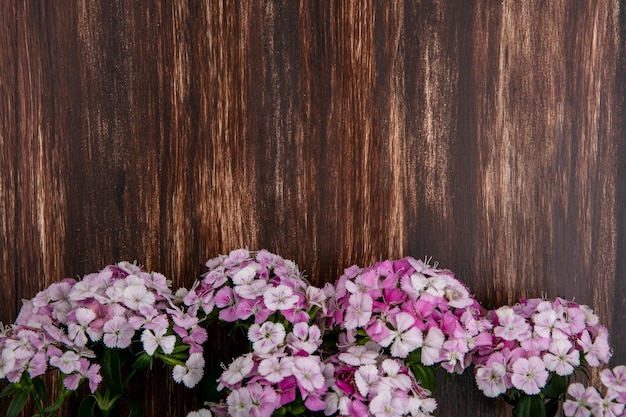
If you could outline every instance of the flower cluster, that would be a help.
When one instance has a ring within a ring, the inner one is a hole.
[[[211,321],[216,319],[246,327],[253,323],[259,324],[265,321],[272,315],[278,315],[292,324],[309,321],[312,307],[315,311],[324,306],[325,297],[323,292],[307,283],[295,263],[265,250],[251,252],[245,249],[239,249],[210,260],[206,264],[209,270],[200,281],[196,281],[189,291],[183,290],[178,294],[184,296],[183,300],[189,315]]]
[[[605,369],[600,374],[601,383],[606,387],[606,393],[604,397],[593,387],[586,387],[580,383],[574,383],[569,386],[568,393],[571,398],[566,400],[563,405],[563,409],[565,416],[572,417],[588,417],[592,416],[601,417],[616,417],[624,415],[626,400],[626,366],[620,365],[610,369]]]
[[[408,358],[411,353],[418,350],[421,364],[428,366],[439,364],[450,373],[461,373],[471,363],[472,355],[479,347],[492,343],[487,329],[489,324],[482,316],[480,307],[463,284],[455,278],[451,271],[436,268],[421,260],[408,257],[398,260],[381,262],[364,269],[354,267],[347,269],[337,282],[335,295],[329,304],[329,326],[339,329],[347,334],[347,338],[359,343],[363,340],[375,342],[393,358]]]
[[[172,367],[172,379],[192,389],[205,378],[204,346],[207,342],[209,324],[220,323],[242,342],[228,364],[223,364],[215,385],[215,402],[205,402],[205,408],[189,413],[188,417],[300,415],[304,414],[423,417],[432,415],[437,405],[433,397],[436,366],[458,375],[472,364],[477,385],[488,398],[502,396],[515,407],[514,415],[527,417],[542,408],[547,416],[555,414],[567,391],[571,398],[562,405],[567,416],[622,416],[626,402],[626,365],[603,371],[600,378],[608,390],[603,398],[596,390],[577,383],[567,388],[569,378],[577,369],[605,365],[611,356],[607,331],[589,307],[564,300],[523,299],[520,303],[486,312],[452,272],[410,257],[380,262],[368,267],[350,266],[337,281],[318,288],[309,284],[295,263],[270,252],[239,249],[207,261],[208,271],[188,289],[171,290],[171,283],[162,274],[146,272],[136,265],[124,261],[78,280],[68,278],[52,285],[24,303],[15,323],[0,330],[0,378],[11,382],[0,394],[16,396],[10,406],[16,416],[29,397],[34,400],[40,416],[50,415],[86,380],[92,394],[82,399],[81,410],[112,410],[120,400],[135,404],[123,392],[131,377],[157,360]],[[45,387],[39,377],[51,369],[60,371],[62,384],[58,400],[45,408]],[[130,361],[131,369],[121,369]]]
[[[139,358],[137,367],[148,365],[154,356],[174,366],[173,379],[192,387],[201,379],[204,369],[201,344],[206,340],[206,330],[183,319],[184,313],[175,305],[170,282],[163,274],[146,272],[136,265],[126,262],[106,266],[101,272],[86,275],[80,280],[68,278],[53,284],[29,300],[25,300],[14,324],[0,333],[0,378],[5,378],[18,388],[31,389],[33,380],[52,368],[60,370],[65,390],[74,391],[86,380],[92,393],[96,393],[103,379],[102,367],[119,358],[119,352],[132,351]],[[144,348],[133,349],[133,342]],[[189,344],[193,353],[188,355]]]
[[[251,346],[250,351],[234,359],[219,378],[219,390],[227,389],[226,401],[212,406],[214,413],[236,416],[270,416],[277,409],[302,400],[307,410],[318,411],[325,408],[321,398],[327,388],[323,374],[325,366],[318,351],[322,341],[322,331],[315,322],[318,312],[324,312],[325,295],[322,290],[309,285],[303,277],[296,264],[264,250],[251,253],[243,248],[226,255],[207,261],[208,270],[201,281],[196,282],[183,299],[189,314],[201,316],[205,321],[218,320],[225,324],[232,323],[244,329]]]
[[[493,343],[483,349],[474,357],[476,382],[481,391],[488,397],[496,397],[513,389],[527,395],[538,395],[549,382],[551,378],[566,377],[585,364],[594,367],[607,363],[611,355],[608,342],[608,331],[598,323],[598,318],[588,307],[558,298],[551,302],[543,299],[524,299],[513,307],[504,306],[490,312],[489,316],[492,323]]]
[[[370,342],[363,345],[351,345],[328,359],[329,369],[329,390],[323,399],[326,405],[324,411],[326,415],[348,415],[397,417],[407,415],[418,417],[430,415],[436,408],[436,401],[430,397],[431,393],[420,385],[411,371],[406,367],[401,359],[390,357],[382,352],[381,348],[376,342]]]

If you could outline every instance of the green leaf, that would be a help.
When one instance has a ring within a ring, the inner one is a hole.
[[[552,399],[546,403],[545,406],[546,413],[546,417],[554,417],[556,416],[559,409],[559,406],[561,401],[558,399]]]
[[[432,392],[434,391],[436,384],[436,380],[435,373],[432,367],[423,365],[420,363],[414,363],[409,366],[415,376],[419,381],[422,387]]]
[[[20,391],[21,388],[15,383],[11,383],[5,387],[0,393],[0,398],[15,394],[16,392]]]
[[[89,395],[82,400],[79,406],[78,413],[78,417],[95,417],[95,411],[97,403],[96,399],[93,395]]]
[[[46,387],[42,379],[37,377],[38,378],[36,378],[32,380],[34,388],[35,391],[40,402],[40,403],[45,404],[47,403]]]
[[[409,353],[408,357],[405,359],[405,363],[409,365],[417,364],[421,364],[421,349],[417,349]]]
[[[122,388],[121,363],[119,352],[113,349],[105,349],[101,365],[101,373],[106,386],[114,393],[122,393]]]
[[[516,406],[514,410],[514,417],[546,417],[546,413],[544,401],[540,396],[536,395],[522,395],[519,399]]]
[[[29,396],[29,390],[19,390],[15,395],[8,408],[7,407],[6,417],[17,417],[20,413],[26,404],[28,400]]]
[[[561,376],[557,374],[554,374],[547,385],[543,390],[544,395],[547,397],[556,399],[564,395],[566,391],[569,384],[569,378],[565,376]]]
[[[65,400],[65,396],[62,396],[59,398],[52,404],[43,410],[45,413],[49,413],[58,409],[59,409],[64,402]]]
[[[152,357],[145,352],[138,356],[138,357],[133,364],[133,368],[138,370],[140,371],[144,369],[149,365],[151,366],[152,361]]]

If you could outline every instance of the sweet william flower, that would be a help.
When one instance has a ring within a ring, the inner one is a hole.
[[[368,294],[362,293],[354,293],[349,298],[349,305],[346,310],[345,314],[344,327],[349,330],[365,326],[368,322],[372,314],[373,300]]]
[[[258,371],[265,379],[272,383],[278,383],[291,374],[292,361],[287,358],[280,358],[274,355],[271,356],[262,360],[259,364]]]
[[[266,354],[276,349],[281,344],[284,342],[286,334],[284,326],[280,323],[275,323],[267,321],[260,326],[254,323],[248,330],[248,337],[251,342],[253,342],[253,348],[256,354]]]
[[[305,390],[311,392],[321,389],[324,385],[325,379],[321,371],[319,358],[311,356],[306,357],[295,357],[293,361],[293,366],[292,370],[293,374],[296,378],[298,385],[300,386]]]
[[[573,349],[572,344],[566,339],[558,339],[553,341],[548,352],[544,354],[543,360],[546,367],[549,371],[553,371],[562,376],[570,375],[574,372],[574,368],[580,364],[579,356],[579,352]]]
[[[204,369],[205,361],[201,353],[191,353],[184,366],[180,365],[176,365],[173,370],[173,378],[177,383],[183,382],[183,384],[189,388],[193,388],[201,380],[204,373]]]
[[[358,366],[370,364],[375,364],[377,360],[379,353],[377,350],[373,350],[364,345],[355,345],[347,348],[346,352],[340,353],[338,356],[341,361],[349,365],[354,366]]]
[[[273,413],[280,405],[280,397],[271,387],[263,386],[258,383],[252,383],[247,385],[251,406],[249,411],[251,417],[270,417]]]
[[[527,394],[532,395],[538,394],[545,385],[549,375],[545,367],[543,361],[539,358],[535,356],[528,358],[519,358],[513,365],[513,374],[511,377],[511,381],[515,387],[523,391]]]
[[[392,356],[403,358],[406,358],[410,352],[422,346],[423,340],[423,336],[419,328],[413,327],[415,320],[409,313],[403,312],[395,314],[395,337],[390,349]]]
[[[115,316],[104,324],[103,330],[104,334],[103,339],[105,345],[110,348],[126,348],[130,345],[133,336],[135,332],[123,316]]]
[[[252,354],[245,354],[234,359],[226,370],[222,373],[221,377],[221,381],[229,386],[233,386],[237,384],[243,380],[252,370],[254,363],[252,358]]]
[[[151,357],[159,346],[162,350],[167,356],[173,352],[176,342],[176,336],[172,335],[166,336],[166,329],[160,329],[153,332],[149,329],[145,329],[141,336],[141,340],[143,344],[144,351],[150,355]]]
[[[377,394],[369,403],[369,411],[373,416],[394,417],[398,417],[404,415],[408,404],[408,398],[405,399],[401,397],[393,396],[391,391],[385,390]]]
[[[490,398],[494,398],[506,392],[507,388],[505,383],[506,369],[502,363],[496,362],[492,362],[489,366],[481,367],[476,370],[476,383],[479,388],[484,394],[486,396]]]
[[[75,371],[79,365],[79,361],[80,357],[76,352],[72,351],[67,351],[62,355],[58,357],[50,357],[49,361],[51,365],[56,367],[64,373],[69,374]]]
[[[440,328],[436,327],[431,327],[423,341],[421,352],[421,360],[422,364],[429,366],[433,365],[442,359],[442,350],[445,339],[444,335]]]
[[[371,389],[373,389],[379,381],[378,368],[374,365],[364,365],[359,367],[357,371],[355,372],[354,381],[357,387],[359,394],[363,396],[363,397],[367,397]]]
[[[293,293],[293,288],[282,284],[275,287],[270,288],[265,291],[263,295],[264,302],[267,308],[272,311],[281,310],[288,310],[294,307],[294,306],[298,301],[298,296]]]
[[[612,369],[607,369],[603,370],[600,374],[600,378],[603,384],[608,388],[613,390],[617,392],[626,392],[626,366],[622,365],[618,365]]]
[[[227,396],[228,413],[230,417],[249,417],[252,403],[247,387],[243,387],[233,391]]]

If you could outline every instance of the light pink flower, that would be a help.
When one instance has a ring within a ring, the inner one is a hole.
[[[201,353],[191,353],[184,366],[180,365],[176,365],[173,370],[173,379],[178,383],[182,382],[189,388],[193,388],[201,380],[204,373],[204,369],[205,361]]]
[[[373,300],[368,294],[362,293],[354,293],[349,298],[349,305],[346,310],[345,314],[344,327],[349,330],[365,326],[368,322],[372,314]]]
[[[366,399],[371,389],[373,389],[379,381],[379,377],[377,365],[363,365],[359,367],[355,373],[354,378],[355,383],[360,394]]]
[[[605,331],[602,332],[596,336],[594,340],[592,340],[589,331],[584,330],[579,340],[579,343],[583,350],[585,359],[590,366],[595,367],[599,366],[600,364],[608,362],[611,356],[610,349],[608,343],[608,338]]]
[[[110,348],[126,348],[130,345],[133,336],[135,332],[123,316],[116,316],[106,322],[103,328],[104,335],[103,340],[105,345]]]
[[[291,358],[284,357],[282,358],[273,355],[263,360],[259,363],[258,370],[259,374],[272,383],[277,383],[281,381],[286,377],[292,374],[291,370],[292,362]]]
[[[5,378],[7,374],[13,371],[16,362],[13,350],[3,349],[0,356],[0,379]]]
[[[252,383],[247,385],[249,395],[251,404],[250,411],[250,417],[270,417],[276,409],[280,408],[280,397],[271,387],[262,385],[258,383]]]
[[[245,354],[234,359],[226,370],[222,374],[220,379],[224,383],[230,386],[232,386],[242,381],[251,372],[254,365],[252,354]]]
[[[442,359],[442,354],[441,352],[445,338],[443,333],[439,327],[431,327],[423,341],[421,349],[421,361],[424,365],[431,366],[438,362]]]
[[[72,351],[68,351],[59,357],[52,357],[49,359],[50,365],[54,366],[60,369],[64,374],[70,374],[78,369],[80,356],[76,352]]]
[[[502,363],[494,362],[485,366],[480,366],[476,368],[476,382],[478,387],[487,397],[494,398],[506,392],[507,389],[505,381],[506,369]]]
[[[138,310],[142,307],[149,307],[155,304],[155,298],[154,294],[147,289],[143,284],[143,280],[141,280],[142,284],[140,285],[130,285],[123,290],[123,301],[125,305],[129,308],[133,310]]]
[[[612,369],[607,369],[603,370],[600,374],[600,378],[603,384],[608,388],[616,391],[617,392],[626,392],[626,366],[622,365],[618,365]]]
[[[410,352],[422,346],[423,340],[423,336],[420,330],[413,326],[416,320],[409,313],[403,312],[395,314],[395,337],[390,350],[392,356],[403,358],[406,358]]]
[[[567,399],[563,404],[563,408],[565,416],[572,417],[590,417],[591,413],[590,409],[593,404],[599,401],[601,397],[597,391],[592,387],[586,389],[581,383],[572,383],[568,389],[568,393],[574,400]]]
[[[377,360],[379,353],[378,351],[369,349],[363,345],[355,345],[349,347],[346,351],[338,355],[339,359],[349,365],[358,366],[368,364],[375,364]]]
[[[264,302],[267,308],[272,311],[281,310],[287,310],[293,308],[298,301],[298,296],[293,293],[293,289],[286,285],[281,284],[281,285],[267,289],[263,295]]]
[[[574,370],[580,363],[578,350],[573,349],[572,344],[566,339],[558,339],[553,341],[548,352],[544,354],[543,359],[545,365],[548,370],[556,372],[559,375],[564,376],[572,374]]]
[[[511,377],[511,381],[515,387],[523,391],[527,394],[532,395],[538,394],[545,385],[547,381],[549,374],[545,368],[543,361],[539,357],[533,356],[529,358],[519,358],[513,365],[513,374]]]
[[[321,389],[324,385],[325,379],[321,371],[320,362],[318,357],[310,356],[305,357],[295,357],[293,363],[293,367],[292,371],[297,381],[298,385],[307,391],[312,392]]]
[[[531,333],[531,329],[528,323],[520,316],[516,314],[511,307],[506,306],[498,309],[496,312],[498,318],[499,324],[498,326],[494,328],[494,335],[508,341],[513,341],[515,340],[522,341],[530,337]]]
[[[141,336],[141,340],[143,344],[144,350],[148,355],[152,356],[158,347],[161,347],[162,351],[167,355],[171,354],[174,349],[176,341],[176,336],[172,335],[166,336],[166,329],[157,330],[153,333],[150,329],[145,329]]]
[[[373,416],[390,417],[399,417],[406,413],[408,405],[408,398],[405,399],[392,395],[391,391],[386,390],[378,393],[369,403],[369,411]]]
[[[275,323],[267,321],[260,326],[254,323],[248,330],[248,337],[251,342],[253,342],[253,348],[256,354],[266,354],[276,349],[281,344],[284,342],[286,333],[284,326],[280,323]]]
[[[93,341],[100,339],[101,333],[94,329],[90,329],[89,324],[97,317],[94,311],[88,308],[81,307],[76,310],[74,315],[76,322],[70,322],[68,325],[68,336],[73,341],[76,346],[81,347],[85,346],[88,340],[86,332],[89,332]]]
[[[252,403],[248,389],[249,388],[243,387],[233,391],[229,394],[227,398],[228,410],[228,415],[232,417],[249,417]]]

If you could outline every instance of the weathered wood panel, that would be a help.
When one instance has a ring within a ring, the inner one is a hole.
[[[626,363],[625,278],[626,202],[624,4],[617,0],[581,1],[299,1],[32,1],[0,1],[0,278],[4,291],[0,321],[13,321],[21,301],[58,279],[94,271],[111,262],[127,258],[169,275],[177,286],[190,284],[203,270],[204,259],[237,247],[266,248],[297,261],[316,284],[334,280],[344,267],[402,255],[432,256],[457,273],[485,304],[498,305],[525,296],[564,296],[593,306],[612,331],[616,363]],[[483,400],[467,375],[439,388],[440,416],[506,415],[508,409],[501,402]],[[166,396],[149,398],[164,383],[149,379],[139,392],[147,415],[178,415],[197,406],[196,399],[171,383],[165,372],[155,371],[166,383]]]

